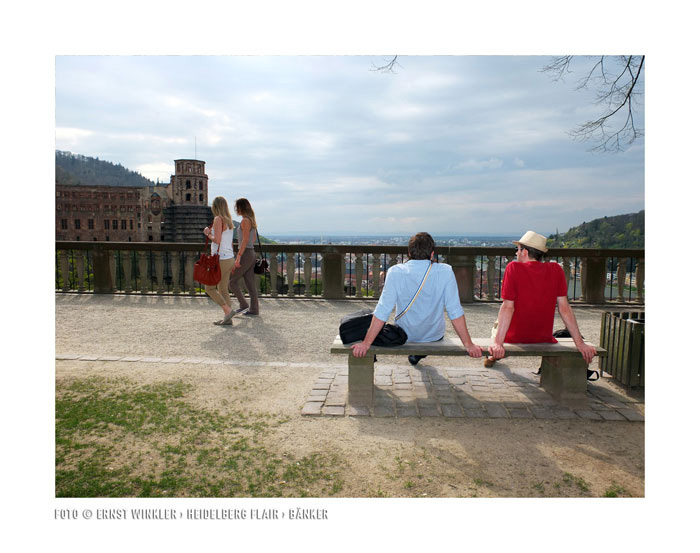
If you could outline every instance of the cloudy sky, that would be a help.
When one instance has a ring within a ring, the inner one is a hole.
[[[598,114],[591,92],[575,90],[576,73],[564,82],[555,82],[540,69],[551,59],[546,56],[401,56],[395,74],[372,71],[387,59],[380,56],[326,56],[56,56],[56,148],[119,163],[154,180],[169,181],[174,159],[195,157],[206,161],[210,201],[219,194],[231,201],[243,195],[251,200],[265,233],[411,233],[422,230],[438,234],[518,233],[531,228],[547,234],[597,217],[633,212],[644,208],[644,140],[639,140],[623,154],[589,153],[590,144],[574,142],[567,133]]]

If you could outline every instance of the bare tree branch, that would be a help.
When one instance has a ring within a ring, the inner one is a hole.
[[[643,96],[640,82],[645,56],[630,56],[618,57],[612,64],[608,63],[608,56],[602,56],[597,60],[584,77],[579,80],[575,90],[592,89],[596,92],[595,104],[605,106],[600,118],[586,122],[570,132],[571,137],[580,141],[595,141],[591,151],[622,151],[645,133],[643,129],[638,127],[634,115],[636,98]],[[574,56],[560,56],[555,58],[541,70],[552,74],[555,81],[563,81],[565,75],[573,72],[570,67]],[[626,115],[623,120],[618,116],[626,107]]]
[[[396,73],[395,67],[401,67],[397,61],[398,55],[396,55],[384,65],[380,66],[377,66],[373,64],[373,68],[369,69],[372,71],[377,71],[385,73]]]

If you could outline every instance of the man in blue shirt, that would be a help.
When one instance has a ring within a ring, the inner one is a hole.
[[[457,283],[451,266],[446,264],[433,263],[435,243],[430,234],[421,232],[410,238],[408,246],[409,262],[392,266],[387,273],[383,290],[374,313],[371,324],[363,341],[351,346],[354,357],[364,357],[367,351],[394,309],[396,309],[396,324],[406,331],[408,342],[431,342],[441,340],[445,333],[444,311],[446,311],[458,336],[470,357],[481,358],[482,350],[471,341],[459,297]],[[409,361],[415,366],[424,356],[409,356]]]

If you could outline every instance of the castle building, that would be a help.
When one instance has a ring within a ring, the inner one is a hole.
[[[175,174],[170,176],[170,183],[144,187],[92,186],[56,183],[56,240],[96,241],[175,242],[201,242],[205,240],[202,229],[214,220],[208,202],[208,180],[204,161],[188,159],[175,160]]]

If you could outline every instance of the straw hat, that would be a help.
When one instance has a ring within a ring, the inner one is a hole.
[[[536,249],[545,253],[549,250],[546,246],[547,239],[543,236],[532,231],[527,231],[522,237],[519,241],[513,241],[514,244],[522,245],[530,247]]]

